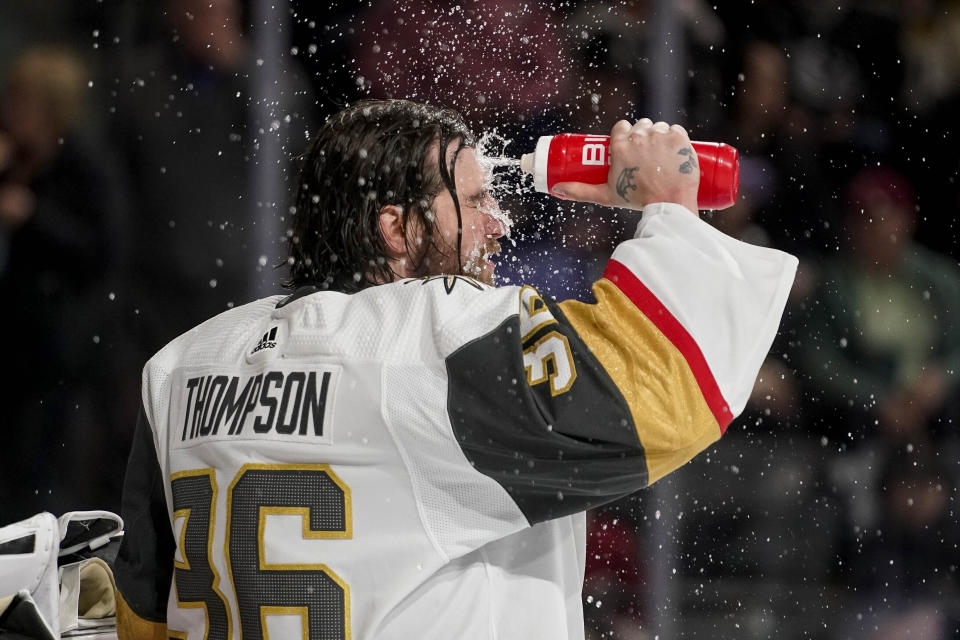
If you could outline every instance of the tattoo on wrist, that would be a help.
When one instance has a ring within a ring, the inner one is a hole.
[[[686,147],[679,150],[678,154],[686,157],[687,158],[679,167],[679,171],[683,174],[689,174],[693,172],[693,169],[698,167],[696,156],[696,154],[691,147]]]
[[[638,188],[632,183],[633,175],[638,169],[638,167],[633,167],[631,168],[624,168],[617,179],[616,188],[617,194],[626,202],[630,202],[627,196],[627,190],[635,190]]]

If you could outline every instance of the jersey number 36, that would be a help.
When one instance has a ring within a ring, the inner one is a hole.
[[[223,551],[236,599],[241,636],[244,640],[268,638],[267,615],[293,615],[301,617],[302,640],[348,640],[350,636],[350,606],[349,587],[325,564],[275,564],[267,561],[263,544],[267,517],[271,515],[301,516],[303,526],[302,535],[305,539],[353,537],[350,490],[327,465],[313,464],[289,465],[248,464],[241,468],[229,486],[226,503],[226,540]],[[214,512],[218,491],[213,468],[177,472],[172,477],[174,522],[180,524],[174,579],[179,607],[204,609],[207,627],[204,637],[210,640],[227,640],[232,637],[233,616],[220,587],[221,579],[213,565]],[[175,631],[170,631],[171,638],[187,637]]]

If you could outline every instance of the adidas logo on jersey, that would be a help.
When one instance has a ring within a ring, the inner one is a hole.
[[[277,342],[275,341],[278,327],[274,327],[264,334],[260,340],[251,352],[251,355],[265,349],[273,348],[277,346]]]

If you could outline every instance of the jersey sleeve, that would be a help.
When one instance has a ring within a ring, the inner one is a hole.
[[[798,261],[788,254],[739,242],[716,230],[679,205],[661,204],[646,207],[635,237],[617,247],[602,278],[593,286],[595,303],[554,302],[530,287],[512,288],[517,311],[483,335],[460,346],[447,357],[448,413],[455,438],[472,468],[500,485],[531,524],[592,508],[641,489],[679,467],[716,440],[745,405],[762,362],[776,334]],[[473,317],[484,310],[467,308],[465,315]]]
[[[122,514],[125,525],[125,532],[114,568],[115,580],[122,604],[118,628],[119,638],[153,637],[144,635],[145,628],[155,631],[166,625],[167,605],[174,565],[175,544],[165,498],[163,477],[157,455],[153,431],[142,406],[135,431],[123,487]]]

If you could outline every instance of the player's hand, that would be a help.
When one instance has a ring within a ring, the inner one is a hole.
[[[700,172],[697,157],[686,132],[680,125],[657,122],[644,118],[633,125],[624,120],[617,122],[610,132],[611,165],[606,184],[596,185],[568,182],[555,185],[553,191],[566,199],[639,210],[647,204],[658,202],[670,202],[680,204],[696,213]]]

